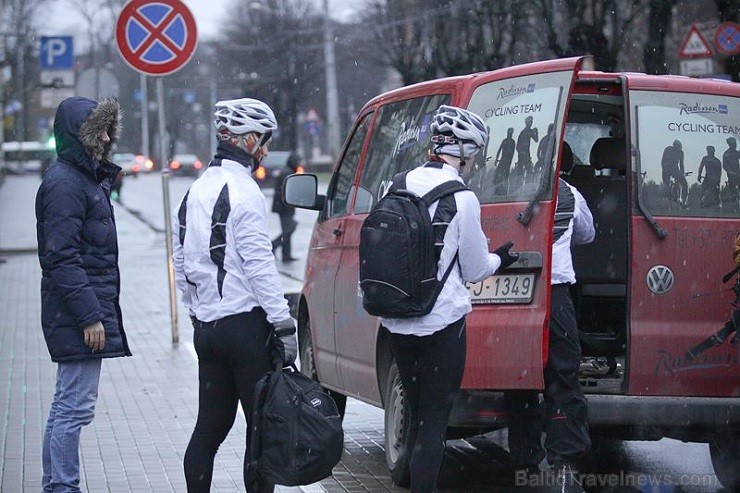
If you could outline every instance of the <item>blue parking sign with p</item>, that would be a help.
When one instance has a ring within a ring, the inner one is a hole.
[[[49,70],[72,69],[74,65],[73,40],[73,36],[45,36],[41,38],[41,43],[39,55],[40,67],[41,70]]]

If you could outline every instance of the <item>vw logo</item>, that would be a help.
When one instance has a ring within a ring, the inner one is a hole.
[[[656,265],[649,270],[646,279],[647,285],[651,292],[659,295],[667,293],[673,287],[675,279],[674,275],[670,268],[664,265]]]

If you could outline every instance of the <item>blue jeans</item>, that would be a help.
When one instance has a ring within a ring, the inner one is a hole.
[[[93,359],[58,363],[56,387],[43,440],[43,471],[42,484],[44,492],[57,493],[73,493],[80,492],[79,455],[80,428],[92,422],[97,399],[102,359]]]

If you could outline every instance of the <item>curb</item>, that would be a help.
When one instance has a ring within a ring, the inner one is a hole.
[[[165,230],[154,224],[147,219],[140,210],[131,208],[122,202],[116,202],[116,205],[120,206],[137,219],[156,233],[165,233]]]
[[[31,255],[35,255],[39,253],[37,247],[27,247],[23,248],[9,248],[5,249],[0,247],[0,256],[12,256]]]

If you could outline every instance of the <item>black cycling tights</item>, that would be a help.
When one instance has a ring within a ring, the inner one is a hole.
[[[444,453],[444,443],[449,415],[460,387],[464,369],[466,350],[465,317],[430,336],[399,335],[394,333],[390,335],[391,346],[408,401],[410,418],[410,429],[407,444],[410,453],[411,493],[431,493],[436,491],[436,484]]]
[[[197,421],[185,454],[184,465],[188,493],[210,492],[215,454],[234,423],[239,400],[248,421],[251,416],[254,386],[264,373],[272,369],[269,341],[273,328],[266,318],[265,312],[259,307],[249,312],[231,316],[209,323],[194,322],[194,345],[199,361],[199,407]],[[245,485],[247,484],[246,475],[247,456],[245,451]],[[247,425],[247,444],[249,443],[250,431]],[[268,485],[264,485],[266,490],[271,491]]]

